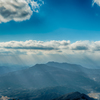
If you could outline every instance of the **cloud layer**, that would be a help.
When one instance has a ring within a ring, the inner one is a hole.
[[[46,42],[42,41],[30,40],[26,41],[14,41],[4,42],[0,42],[0,48],[5,49],[9,49],[7,50],[12,49],[19,50],[17,49],[22,50],[20,49],[29,50],[56,50],[54,51],[59,50],[63,50],[61,51],[65,50],[80,51],[99,51],[100,49],[100,41],[94,41],[96,42],[92,41],[93,42],[87,41],[76,41],[75,43],[71,43],[68,39],[68,41],[64,40],[60,41],[51,40],[53,41],[44,41]]]
[[[0,42],[0,62],[5,63],[11,63],[18,64],[23,63],[28,65],[32,65],[36,63],[44,63],[49,61],[66,62],[80,64],[86,66],[100,66],[100,61],[99,63],[100,55],[100,41],[77,41],[73,43],[72,43],[68,40],[67,42],[66,40],[58,41],[54,40],[50,41],[43,41],[30,40],[26,41],[14,41],[4,42]]]
[[[41,41],[30,40],[28,41],[23,42],[25,41],[17,41],[3,42],[0,43],[0,48],[3,49],[8,50],[6,51],[19,50],[27,50],[25,51],[30,50],[46,51],[53,51],[51,50],[57,51],[61,49],[66,47],[66,46],[70,44],[70,41],[64,41],[66,40],[60,41],[56,41],[52,40],[54,41],[49,41],[45,42]]]
[[[17,21],[21,21],[25,20],[30,19],[30,18],[33,13],[34,12],[38,12],[39,8],[43,3],[43,1],[39,2],[39,3],[35,1],[27,0],[0,0],[0,23],[4,22],[8,22],[12,20]]]

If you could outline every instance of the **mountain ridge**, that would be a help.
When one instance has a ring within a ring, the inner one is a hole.
[[[44,100],[43,98],[46,97],[47,97],[54,93],[56,96],[53,95],[52,98],[55,97],[60,96],[67,93],[71,92],[76,91],[82,92],[83,90],[83,93],[89,93],[93,90],[94,91],[100,91],[99,87],[100,85],[100,84],[98,81],[91,79],[95,77],[98,78],[99,78],[100,75],[99,70],[95,70],[87,69],[82,67],[82,70],[80,65],[64,63],[56,63],[54,62],[52,63],[56,65],[44,64],[37,64],[33,66],[26,69],[21,70],[19,71],[11,72],[3,76],[0,76],[0,85],[1,89],[0,92],[1,94],[3,90],[4,92],[3,96],[4,94],[5,96],[5,91],[7,91],[7,96],[13,96],[12,93],[14,93],[14,89],[16,92],[15,91],[15,96],[16,98],[16,93],[20,93],[21,94],[18,94],[20,98],[24,97],[24,93],[27,94],[26,97],[29,98],[31,94],[29,93],[36,93],[32,91],[34,90],[41,90],[41,92],[36,92],[38,96],[38,93],[41,94],[38,98],[42,98],[41,100]],[[18,92],[21,91],[21,89],[23,93]],[[38,100],[40,99],[32,99],[34,100]],[[80,68],[78,71],[77,68]],[[48,90],[46,89],[43,88],[48,88]],[[57,94],[57,90],[59,91]],[[66,88],[67,90],[67,91],[65,90]],[[88,76],[90,75],[91,77]],[[42,94],[43,92],[43,96]],[[58,88],[55,88],[56,87]],[[9,91],[11,92],[8,92]]]
[[[85,94],[78,92],[74,92],[72,93],[66,94],[62,96],[55,99],[52,100],[95,100],[97,99],[91,98]]]
[[[97,85],[94,80],[89,79],[87,75],[85,73],[74,71],[76,72],[69,70],[65,70],[58,67],[58,68],[53,66],[49,66],[45,64],[36,64],[35,66],[22,70],[14,72],[12,72],[2,77],[0,77],[0,80],[2,80],[2,82],[0,82],[0,84],[7,83],[9,83],[5,85],[5,87],[9,87],[8,88],[13,86],[17,86],[18,88],[18,86],[31,87],[31,86],[34,87],[38,88],[43,87],[59,86],[60,85],[73,84],[74,81],[74,85],[86,86],[88,85],[89,87],[90,83],[92,86],[93,84]]]

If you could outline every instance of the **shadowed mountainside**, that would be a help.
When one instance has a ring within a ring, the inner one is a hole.
[[[91,98],[88,96],[84,94],[82,94],[78,92],[74,92],[74,93],[67,94],[62,96],[52,100],[96,100],[92,98]]]

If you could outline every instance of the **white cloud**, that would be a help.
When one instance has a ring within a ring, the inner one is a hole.
[[[76,42],[71,44],[70,49],[75,50],[88,50],[92,47],[90,47],[90,42],[88,41],[76,41]]]
[[[30,19],[30,18],[33,13],[34,12],[38,12],[39,8],[43,3],[43,1],[39,2],[39,3],[35,1],[29,0],[0,0],[0,23],[4,22],[8,22],[12,20],[17,21],[21,21],[25,20]],[[30,3],[31,6],[29,6]]]
[[[0,48],[11,49],[16,49],[14,50],[19,49],[24,49],[29,50],[27,49],[32,50],[57,50],[63,47],[65,47],[70,44],[70,41],[64,41],[66,40],[60,41],[47,41],[47,42],[32,40],[27,41],[23,42],[25,41],[14,41],[4,42],[0,42]]]
[[[100,41],[94,41],[96,42],[92,41],[93,42],[87,41],[77,41],[73,43],[70,43],[69,39],[67,42],[66,40],[58,41],[53,40],[51,41],[39,41],[33,40],[29,40],[27,41],[14,41],[4,42],[0,42],[0,50],[6,49],[4,50],[11,50],[9,51],[14,50],[23,50],[21,51],[25,50],[28,51],[26,50],[36,51],[34,50],[38,51],[36,50],[40,51],[44,51],[44,52],[46,51],[51,52],[49,51],[61,52],[61,51],[63,52],[70,51],[67,53],[75,51],[73,52],[96,52],[100,51]]]
[[[96,4],[95,3],[99,6],[100,6],[100,0],[93,0],[93,4],[92,5]]]
[[[0,62],[5,63],[11,63],[20,64],[22,62],[28,65],[32,65],[38,63],[45,63],[49,61],[66,62],[78,64],[80,64],[84,66],[100,66],[100,60],[99,62],[100,56],[100,41],[77,41],[73,43],[72,43],[69,41],[64,40],[60,41],[53,40],[51,41],[43,41],[30,40],[26,41],[14,41],[4,42],[0,42]]]
[[[96,51],[100,51],[100,41],[97,41],[93,42],[95,41],[89,42],[91,41],[77,41],[73,43],[70,43],[69,39],[68,41],[64,40],[60,41],[50,40],[52,41],[40,41],[32,40],[28,40],[26,41],[14,41],[4,42],[0,42],[0,49],[5,49],[10,50],[8,49],[12,50],[10,49],[17,50],[42,50],[47,51],[45,50],[49,51],[53,50],[57,51],[59,50],[66,51],[64,50],[81,51],[89,52],[92,51],[90,52]]]

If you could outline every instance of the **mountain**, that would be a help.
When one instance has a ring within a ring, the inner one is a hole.
[[[78,87],[76,86],[83,88],[83,87],[87,89],[87,87],[90,89],[95,86],[98,86],[98,84],[93,80],[88,77],[85,73],[81,72],[76,72],[69,70],[62,69],[58,67],[58,68],[53,66],[49,66],[46,64],[36,64],[35,66],[28,68],[27,69],[14,72],[9,73],[6,75],[1,76],[0,79],[0,85],[1,89],[8,89],[8,88],[12,89],[21,88],[29,88],[27,89],[32,88],[37,89],[55,86],[61,86],[66,85],[72,87],[72,86],[74,87]]]
[[[80,65],[75,64],[63,63],[53,62],[49,62],[45,65],[56,67],[59,68],[70,71],[78,72],[84,70],[88,69],[84,67],[83,67]]]
[[[28,98],[31,98],[31,100],[51,100],[67,93],[77,91],[84,93],[86,93],[86,94],[92,91],[96,91],[100,92],[100,82],[93,79],[95,77],[99,79],[99,69],[88,69],[83,67],[79,65],[73,64],[63,63],[51,62],[50,62],[46,64],[36,64],[36,65],[25,69],[12,72],[10,72],[4,75],[0,76],[0,94],[4,96],[12,97],[17,98],[24,100],[27,98],[26,100],[28,100]],[[47,99],[48,98],[50,99]]]
[[[28,68],[27,66],[16,66],[12,65],[14,66],[0,66],[0,76],[3,75],[7,74],[7,73],[16,71],[21,70]]]
[[[17,90],[19,89],[13,90],[9,90],[9,92],[5,91],[3,91],[5,92],[1,94],[7,96],[12,100],[13,98],[17,100],[19,99],[20,100],[51,100],[55,98],[59,97],[67,93],[71,92],[75,91],[73,92],[77,91],[81,91],[82,93],[87,91],[84,90],[83,92],[83,89],[78,88],[78,86],[75,90],[75,87],[63,86],[58,86],[56,87],[50,87],[36,90],[32,89],[23,89]]]
[[[63,63],[53,62],[49,62],[45,65],[52,66],[58,68],[59,68],[70,71],[75,72],[77,72],[83,74],[88,76],[86,77],[90,77],[89,78],[100,83],[100,69],[92,69],[86,68],[80,65],[75,64]]]
[[[82,94],[78,92],[72,92],[74,93],[67,94],[62,96],[52,100],[96,100],[92,98],[91,98],[88,96],[84,94]]]

